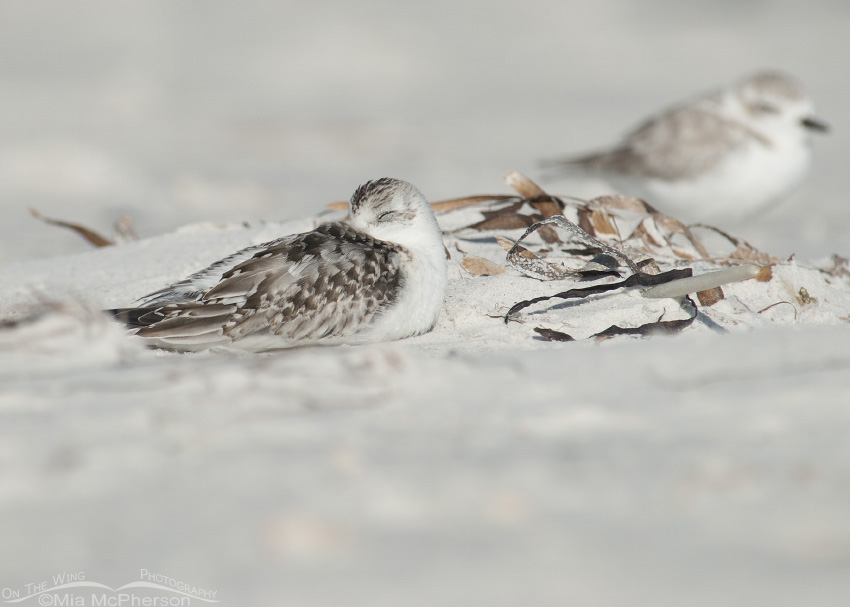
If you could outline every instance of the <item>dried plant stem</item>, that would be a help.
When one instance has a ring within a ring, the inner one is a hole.
[[[642,295],[649,298],[671,298],[680,297],[692,293],[709,290],[726,284],[744,281],[759,275],[761,268],[750,264],[731,267],[695,276],[680,279],[648,288],[642,291]]]

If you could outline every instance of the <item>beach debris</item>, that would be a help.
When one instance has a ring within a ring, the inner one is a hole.
[[[566,333],[552,329],[543,327],[535,327],[534,330],[544,341],[555,341],[564,342],[577,341],[573,337]]]
[[[500,274],[505,272],[506,268],[493,262],[481,257],[471,256],[463,258],[460,262],[461,266],[469,273],[474,276],[491,276]]]
[[[692,275],[692,269],[676,269],[652,275],[640,272],[631,275],[621,282],[597,284],[586,287],[575,288],[548,296],[542,296],[514,304],[503,318],[505,323],[517,319],[517,313],[530,306],[553,299],[582,299],[595,295],[632,287],[654,287],[689,279]],[[634,335],[647,336],[661,334],[671,334],[682,330],[690,325],[698,315],[698,309],[694,301],[689,296],[685,295],[676,298],[680,306],[687,314],[686,319],[662,320],[663,315],[658,320],[635,327],[622,327],[618,325],[612,325],[600,332],[589,336],[593,338],[604,338],[620,335]],[[549,341],[574,341],[573,337],[566,333],[543,327],[535,327],[535,332],[543,339]]]
[[[830,259],[832,266],[828,268],[821,268],[821,271],[831,276],[846,279],[850,279],[850,259],[834,254],[833,254]]]
[[[514,248],[532,233],[549,224],[554,224],[568,232],[576,239],[588,246],[594,248],[623,262],[632,272],[636,273],[640,271],[636,263],[623,252],[595,238],[562,215],[556,215],[527,227],[525,232],[515,243]],[[574,272],[567,270],[563,270],[543,260],[518,260],[513,247],[508,253],[507,259],[509,264],[522,273],[543,280],[551,280],[563,278]]]
[[[688,294],[709,291],[727,284],[738,282],[757,277],[762,270],[757,266],[748,264],[726,268],[696,276],[669,281],[643,290],[642,295],[649,298],[674,298],[683,296]]]
[[[692,269],[686,268],[684,269],[675,269],[655,275],[639,272],[631,275],[622,281],[597,284],[585,287],[572,288],[552,295],[542,296],[519,302],[513,305],[504,316],[505,323],[515,319],[517,313],[526,308],[541,302],[553,299],[582,299],[590,296],[630,287],[652,287],[679,279],[692,277]]]
[[[117,244],[138,239],[132,221],[128,216],[124,216],[115,221],[113,228],[113,238],[111,239],[105,237],[91,229],[79,224],[56,219],[49,218],[42,215],[34,208],[29,208],[30,214],[35,218],[49,225],[61,227],[69,229],[78,234],[95,247],[102,247],[113,246]]]
[[[811,296],[808,291],[805,287],[800,287],[797,296],[799,302],[804,306],[811,305],[819,303],[818,302],[817,298]]]
[[[590,336],[597,339],[608,338],[619,335],[636,335],[640,336],[667,335],[676,333],[691,325],[698,315],[698,308],[691,298],[687,296],[680,299],[680,305],[688,314],[687,318],[665,321],[660,318],[654,322],[646,323],[637,327],[621,327],[617,325],[612,325],[602,331]],[[576,341],[573,337],[566,333],[542,327],[535,327],[534,331],[543,339],[547,341]]]
[[[719,286],[714,288],[697,292],[696,295],[698,300],[702,306],[709,307],[726,298],[722,288]]]
[[[646,335],[675,332],[691,324],[697,313],[697,306],[710,307],[725,299],[724,285],[746,280],[769,281],[772,277],[771,265],[783,262],[758,250],[748,243],[712,226],[698,224],[689,226],[675,218],[660,212],[644,200],[623,195],[607,195],[588,200],[550,194],[526,176],[514,171],[506,176],[505,182],[518,196],[479,195],[449,200],[443,209],[452,210],[490,202],[490,208],[480,210],[480,219],[451,231],[454,236],[466,230],[485,231],[524,230],[516,240],[500,235],[494,235],[497,244],[507,251],[506,265],[524,275],[542,281],[595,281],[589,286],[576,287],[554,294],[518,302],[503,317],[504,321],[519,320],[518,314],[527,307],[551,299],[581,299],[622,289],[636,288],[649,299],[673,298],[687,311],[687,318],[679,320],[657,320],[638,327],[611,326],[593,337],[632,334]],[[572,340],[572,336],[557,329],[537,326],[536,331],[541,338],[556,341]],[[468,256],[461,264],[472,275],[492,275],[491,270]],[[832,268],[823,270],[839,275],[850,271],[845,259],[835,259]],[[697,275],[687,266],[700,267],[695,263],[719,269]],[[705,230],[722,238],[704,242]],[[535,233],[541,238],[535,242],[529,237]],[[706,242],[720,248],[711,251]]]
[[[30,214],[37,219],[47,224],[69,229],[75,232],[81,236],[88,242],[96,247],[112,246],[116,243],[102,236],[95,231],[78,224],[50,218],[42,216],[35,208],[29,208]]]
[[[793,311],[795,321],[797,318],[797,312],[796,307],[792,303],[788,301],[782,300],[769,305],[762,309],[758,311],[758,314],[761,314],[778,306],[783,305],[787,305],[791,307]]]
[[[539,259],[538,255],[509,239],[501,236],[496,236],[495,240],[506,252],[510,252],[515,246],[516,248],[515,254],[526,259]]]
[[[435,213],[439,213],[446,212],[485,202],[504,202],[513,203],[522,200],[515,195],[476,195],[471,196],[449,199],[433,202],[431,205]]]

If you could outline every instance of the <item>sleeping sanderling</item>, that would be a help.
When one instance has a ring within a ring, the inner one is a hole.
[[[111,311],[151,345],[178,350],[199,350],[220,346],[251,350],[265,350],[317,344],[351,344],[395,340],[431,331],[442,306],[447,279],[447,264],[441,232],[428,202],[415,187],[404,181],[383,178],[360,185],[349,202],[349,221],[325,223],[314,230],[243,249],[182,281],[144,297],[139,306]]]
[[[787,195],[800,184],[808,171],[811,159],[810,131],[827,131],[826,125],[812,116],[813,105],[795,79],[779,72],[765,71],[751,76],[726,89],[708,93],[672,107],[645,121],[614,148],[583,156],[546,162],[547,166],[564,173],[575,172],[602,177],[621,193],[643,198],[664,212],[688,221],[711,221],[730,222],[743,219]]]

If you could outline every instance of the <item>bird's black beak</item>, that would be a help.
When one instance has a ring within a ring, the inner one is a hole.
[[[829,126],[825,123],[813,117],[806,117],[801,120],[801,124],[808,129],[814,131],[823,132],[825,133],[829,131]]]

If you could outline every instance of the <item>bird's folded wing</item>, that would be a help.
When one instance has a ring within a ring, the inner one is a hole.
[[[272,334],[279,338],[282,346],[296,342],[313,343],[328,338],[352,334],[368,325],[379,311],[396,301],[402,283],[401,252],[392,245],[371,238],[343,223],[322,225],[317,230],[258,247],[253,256],[230,267],[218,283],[202,292],[195,301],[148,306],[145,314],[135,314],[136,326],[151,321],[137,331],[138,336],[180,341],[210,338],[214,340],[236,340],[258,333]]]

